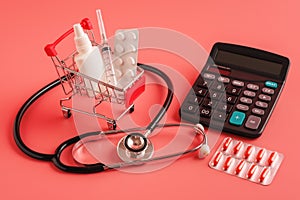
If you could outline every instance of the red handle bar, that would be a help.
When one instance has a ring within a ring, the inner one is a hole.
[[[73,28],[70,29],[57,39],[57,40],[50,44],[47,44],[44,48],[45,51],[47,55],[51,57],[52,56],[56,56],[57,54],[56,50],[55,49],[57,45],[58,44],[69,35],[74,32]],[[93,28],[91,21],[87,18],[84,18],[80,23],[83,28],[83,29],[88,30],[92,30]]]

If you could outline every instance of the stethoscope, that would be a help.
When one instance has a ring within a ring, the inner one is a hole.
[[[210,152],[210,150],[204,128],[201,124],[192,125],[194,124],[158,124],[168,109],[172,101],[173,95],[173,84],[167,75],[160,70],[151,66],[142,64],[137,64],[142,68],[159,76],[164,80],[168,88],[168,92],[162,107],[152,121],[145,127],[138,127],[129,129],[121,130],[98,131],[82,134],[69,139],[65,141],[58,146],[53,154],[47,154],[38,152],[31,149],[24,143],[21,137],[20,128],[23,116],[31,105],[44,94],[61,84],[61,80],[58,79],[50,83],[31,96],[23,105],[17,114],[14,124],[14,138],[17,145],[24,153],[33,158],[40,160],[53,162],[56,167],[66,172],[77,173],[91,173],[100,172],[105,170],[138,165],[160,160],[166,159],[194,152],[199,150],[198,157],[203,158],[207,156]],[[117,153],[122,162],[106,164],[99,162],[91,164],[82,164],[79,166],[73,166],[64,164],[61,159],[62,154],[66,148],[72,145],[82,145],[82,141],[93,140],[102,136],[106,136],[120,133],[125,133],[126,135],[119,140],[116,149]],[[182,126],[193,129],[196,136],[199,137],[199,144],[192,148],[179,152],[153,157],[154,151],[154,146],[149,137],[155,128],[164,128],[173,127],[176,126]]]

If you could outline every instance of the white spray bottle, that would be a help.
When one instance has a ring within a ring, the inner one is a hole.
[[[75,36],[74,39],[75,45],[78,53],[79,54],[75,56],[75,61],[80,73],[100,81],[105,71],[105,67],[103,61],[99,48],[96,46],[92,46],[92,44],[87,35],[83,30],[83,29],[80,24],[75,24],[73,27]],[[96,81],[92,81],[86,78],[84,80],[85,86],[87,89],[87,93],[89,97],[94,97],[96,94],[93,92],[100,92],[99,89],[98,84]]]

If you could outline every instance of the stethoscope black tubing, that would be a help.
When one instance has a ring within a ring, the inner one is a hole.
[[[61,160],[60,158],[63,151],[69,146],[74,144],[84,138],[87,137],[95,135],[98,135],[102,132],[89,132],[69,139],[59,145],[56,150],[53,159],[52,157],[52,161],[56,167],[63,171],[73,173],[77,173],[84,174],[100,172],[105,170],[105,164],[101,163],[89,164],[91,165],[75,166],[65,165]]]
[[[45,86],[32,95],[22,106],[19,110],[16,116],[14,123],[14,138],[17,145],[24,153],[31,157],[39,160],[50,161],[54,156],[54,154],[47,154],[38,152],[31,149],[24,143],[21,137],[20,130],[21,123],[24,115],[31,105],[36,101],[43,95],[52,89],[61,84],[61,80],[59,79],[58,79],[54,81]],[[66,77],[62,77],[63,81]]]
[[[38,152],[31,149],[24,143],[21,137],[20,128],[23,116],[31,105],[43,95],[51,90],[57,86],[61,84],[61,81],[67,78],[62,76],[62,79],[58,79],[50,83],[32,95],[22,106],[18,112],[15,119],[14,124],[14,138],[17,145],[25,154],[33,158],[40,160],[48,161],[52,161],[57,168],[66,172],[77,173],[92,173],[99,172],[104,170],[105,165],[101,163],[91,164],[93,165],[86,165],[82,167],[76,166],[69,166],[62,163],[60,159],[61,153],[69,146],[77,142],[82,138],[87,136],[99,134],[101,132],[93,132],[80,135],[72,138],[66,141],[59,145],[54,154],[47,154]],[[152,133],[153,130],[162,118],[167,111],[172,101],[173,97],[173,85],[170,79],[165,73],[158,69],[148,65],[141,64],[139,63],[138,65],[145,70],[149,71],[156,74],[162,78],[166,83],[168,88],[168,92],[166,98],[162,107],[159,111],[155,117],[149,124],[146,129]]]
[[[168,90],[166,98],[162,107],[155,117],[154,118],[147,127],[147,129],[148,131],[152,132],[156,126],[160,121],[167,111],[169,107],[171,104],[173,97],[173,92],[174,90],[172,81],[170,79],[165,73],[158,69],[148,65],[141,65],[143,66],[142,68],[146,70],[156,74],[162,78],[165,82],[167,85]]]

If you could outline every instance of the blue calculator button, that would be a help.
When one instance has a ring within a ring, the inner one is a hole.
[[[246,117],[245,113],[237,111],[234,111],[231,116],[229,122],[234,125],[241,126],[243,123],[245,119],[245,115]]]
[[[278,86],[279,85],[275,82],[271,81],[266,81],[265,83],[265,87],[266,85],[267,87],[276,89]]]

